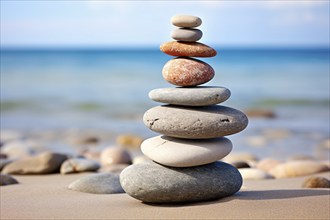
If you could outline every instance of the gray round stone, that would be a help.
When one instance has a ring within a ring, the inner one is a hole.
[[[171,88],[163,88],[155,89],[149,92],[149,98],[157,102],[172,104],[176,105],[191,106],[207,106],[221,103],[225,101],[230,97],[231,93],[229,89],[223,87],[197,86],[199,87],[183,88],[185,87]]]
[[[60,173],[64,174],[73,173],[83,172],[90,171],[95,171],[99,169],[100,167],[99,163],[95,161],[82,158],[72,158],[63,162],[60,169]]]
[[[242,178],[237,169],[230,165],[222,162],[217,162],[205,165],[195,167],[183,168],[176,168],[163,166],[154,162],[152,163],[143,163],[132,165],[123,170],[120,176],[120,182],[126,193],[135,198],[144,202],[157,203],[167,203],[190,202],[203,201],[222,198],[229,196],[239,191],[242,185]]]
[[[83,177],[77,180],[70,184],[68,188],[72,190],[82,192],[96,194],[107,194],[124,193],[124,191],[121,186],[119,180],[119,176],[118,174],[106,173],[102,173],[100,174],[96,174]]]
[[[221,137],[237,133],[245,129],[248,123],[248,119],[245,114],[235,109],[219,105],[215,105],[204,107],[190,107],[167,105],[162,106],[158,106],[150,109],[144,114],[143,119],[145,125],[154,131],[168,136],[181,138],[194,139],[203,139]]]
[[[176,15],[171,18],[171,23],[175,26],[180,27],[184,27],[188,28],[197,27],[201,25],[202,24],[202,20],[198,17],[190,15]]]
[[[180,41],[189,42],[195,42],[201,39],[203,35],[202,31],[198,29],[184,28],[177,28],[179,29],[174,29],[171,33],[171,37],[176,40]]]

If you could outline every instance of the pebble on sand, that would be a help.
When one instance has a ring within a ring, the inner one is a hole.
[[[0,174],[0,186],[2,186],[14,184],[18,184],[18,181],[14,178],[7,174]]]
[[[2,173],[9,174],[47,174],[51,173],[58,172],[62,163],[67,159],[67,156],[62,154],[47,152],[45,152],[33,157],[15,161],[7,165],[3,168]]]
[[[99,169],[100,167],[99,163],[95,161],[81,158],[73,158],[67,160],[63,163],[62,164],[60,169],[60,173],[65,174],[72,173],[76,173],[90,171],[95,171]]]
[[[69,189],[76,191],[95,194],[107,194],[124,193],[124,191],[121,186],[120,183],[118,174],[106,173],[102,173],[100,174],[95,174],[83,177],[75,181],[68,186]]]
[[[322,163],[315,161],[303,160],[305,161],[291,161],[281,164],[278,165],[274,168],[269,171],[270,174],[277,178],[286,178],[302,176],[313,174],[329,170],[329,167]]]
[[[240,168],[239,171],[242,176],[243,180],[257,180],[268,179],[272,179],[273,177],[273,176],[262,170],[261,170],[254,168]]]
[[[102,165],[123,164],[130,164],[132,163],[132,159],[129,153],[124,149],[117,147],[109,147],[107,148],[106,148],[101,152],[100,161]]]
[[[307,178],[303,183],[302,187],[305,188],[330,188],[330,183],[329,179],[322,177],[317,177],[314,176]]]
[[[122,134],[124,135],[119,135],[116,139],[116,143],[120,146],[127,148],[139,148],[143,140],[140,136],[129,134]]]

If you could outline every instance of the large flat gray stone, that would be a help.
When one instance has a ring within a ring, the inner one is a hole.
[[[132,165],[123,170],[120,176],[120,181],[123,188],[129,195],[144,202],[157,203],[169,203],[188,202],[203,201],[222,198],[229,196],[237,192],[241,188],[242,182],[242,178],[237,169],[230,165],[222,162],[217,162],[205,165],[195,167],[183,168],[179,168],[167,167],[153,162],[151,163],[143,163]]]
[[[191,139],[203,139],[220,137],[237,133],[245,129],[248,123],[248,119],[245,114],[235,109],[219,105],[215,105],[204,107],[189,107],[169,105],[162,106],[158,106],[150,109],[144,114],[143,118],[144,124],[152,130],[167,136]]]

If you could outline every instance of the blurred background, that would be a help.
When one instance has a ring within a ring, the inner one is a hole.
[[[159,104],[148,99],[148,91],[161,87],[172,87],[162,77],[161,72],[165,63],[173,58],[159,51],[159,44],[171,40],[170,33],[174,27],[169,21],[172,16],[178,14],[189,14],[201,17],[204,23],[199,27],[203,32],[203,38],[199,41],[217,49],[218,56],[202,60],[212,65],[216,72],[215,78],[207,84],[228,87],[231,91],[233,96],[223,104],[245,111],[250,117],[250,124],[244,132],[230,137],[234,144],[234,152],[249,151],[261,157],[271,156],[279,158],[303,155],[325,159],[329,158],[329,103],[330,97],[329,80],[329,1],[169,1],[13,1],[1,1],[1,142],[20,136],[32,137],[50,141],[55,147],[64,146],[63,140],[74,137],[91,136],[102,137],[105,145],[110,143],[118,134],[133,134],[146,138],[156,135],[143,125],[142,116],[146,110]]]

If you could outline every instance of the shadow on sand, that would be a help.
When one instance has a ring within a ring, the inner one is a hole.
[[[315,196],[330,196],[330,190],[326,189],[321,190],[319,189],[300,189],[302,190],[296,189],[298,190],[266,190],[256,191],[258,190],[252,191],[241,191],[232,196],[221,199],[211,201],[203,202],[181,203],[166,204],[162,203],[143,203],[150,206],[167,207],[173,207],[194,206],[200,206],[212,204],[222,203],[229,202],[233,200],[265,200],[288,199]]]

